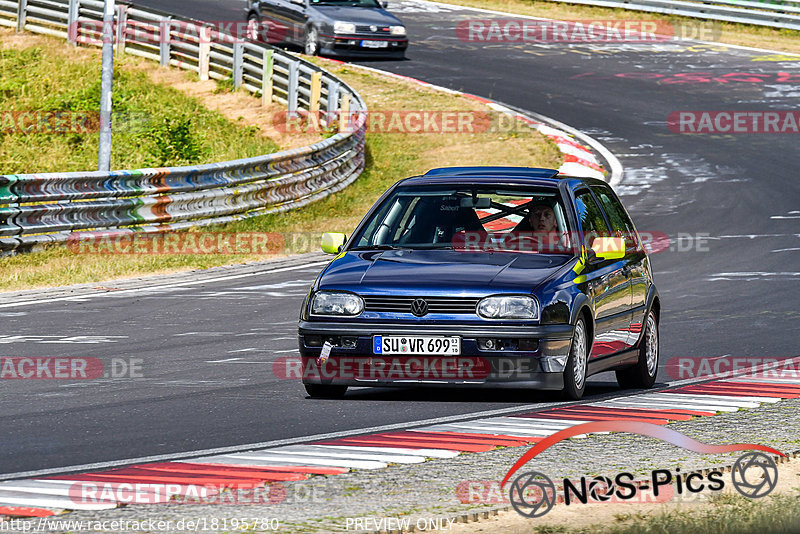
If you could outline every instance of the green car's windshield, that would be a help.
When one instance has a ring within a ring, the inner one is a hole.
[[[569,231],[562,200],[557,188],[519,188],[476,185],[459,186],[430,186],[400,187],[382,203],[350,243],[349,250],[392,249],[425,249],[438,248],[481,251],[571,253]]]

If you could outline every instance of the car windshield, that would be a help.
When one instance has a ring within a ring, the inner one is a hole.
[[[433,186],[400,187],[382,203],[352,240],[349,250],[396,249],[431,249],[436,248],[486,252],[514,252],[571,254],[570,234],[561,197],[556,188],[504,187],[477,185]]]
[[[311,0],[309,4],[313,6],[322,5],[333,5],[353,7],[380,8],[382,6],[375,0]]]

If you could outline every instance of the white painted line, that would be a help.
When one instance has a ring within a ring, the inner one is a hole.
[[[528,426],[550,429],[561,429],[568,428],[586,421],[575,422],[575,420],[543,419],[537,419],[517,417],[498,417],[496,418],[484,419],[481,421],[489,421],[500,424],[519,425],[522,421]]]
[[[254,459],[242,457],[235,455],[226,455],[222,456],[214,456],[181,461],[198,465],[206,465],[211,464],[218,465],[222,464],[244,466],[255,468],[272,468],[276,467],[285,468],[290,471],[294,468],[310,467],[309,463],[305,461],[267,461],[259,459]]]
[[[470,424],[480,424],[500,428],[527,430],[546,431],[555,432],[575,425],[572,423],[565,423],[560,425],[546,424],[542,424],[538,420],[523,418],[517,418],[509,421],[494,419],[485,419],[463,423],[454,423],[447,425],[441,425],[439,426],[458,427]],[[431,427],[415,430],[421,431],[430,430]]]
[[[800,378],[787,378],[778,377],[774,378],[730,378],[722,381],[725,382],[750,382],[755,384],[759,383],[776,384],[795,384],[800,385]]]
[[[457,434],[482,434],[503,435],[525,437],[543,437],[548,436],[556,432],[557,430],[517,428],[502,426],[494,426],[486,424],[478,424],[461,423],[457,424],[439,425],[434,427],[430,427],[429,431],[446,432]],[[457,444],[452,446],[457,448]]]
[[[266,453],[254,453],[238,455],[226,455],[230,458],[239,459],[247,459],[257,461],[261,461],[263,465],[286,465],[280,462],[296,462],[300,465],[315,466],[338,467],[342,467],[362,469],[374,469],[385,468],[388,464],[380,461],[362,460],[350,460],[343,458],[316,458],[302,455],[276,454],[271,454]]]
[[[643,396],[643,400],[648,401],[674,403],[678,409],[681,403],[689,403],[698,405],[721,406],[734,406],[744,408],[757,408],[762,404],[760,400],[756,401],[740,399],[716,399],[709,396],[708,397],[699,395],[697,399],[691,398],[682,394],[672,393],[662,393]]]
[[[326,448],[325,446],[303,445],[297,445],[276,449],[270,449],[269,452],[272,453],[318,457],[323,459],[334,458],[339,458],[363,460],[372,460],[391,463],[398,463],[409,464],[422,463],[427,459],[423,456],[419,455],[414,456],[362,451],[345,451]]]
[[[100,297],[117,296],[121,294],[133,294],[141,292],[150,292],[161,289],[170,289],[180,287],[190,286],[215,282],[276,273],[327,265],[330,262],[326,261],[260,271],[256,272],[221,276],[205,279],[150,286],[139,288],[121,289],[113,292],[95,293],[75,296],[57,297],[46,299],[13,302],[0,304],[0,308],[26,306],[54,302],[67,301],[79,299],[80,301]]]
[[[61,496],[69,498],[77,494],[77,490],[72,488],[73,484],[81,483],[77,481],[70,481],[69,485],[60,485],[42,484],[37,481],[21,481],[17,483],[4,483],[0,484],[0,493],[7,492],[17,492],[22,493],[55,496]],[[93,497],[93,500],[98,500],[107,503],[116,505],[117,500],[105,498],[101,496]]]
[[[705,403],[688,403],[685,401],[678,403],[652,400],[648,401],[644,400],[636,401],[625,400],[615,401],[605,401],[603,406],[624,408],[625,407],[638,407],[648,409],[662,409],[666,410],[683,409],[699,411],[714,412],[724,411],[729,412],[733,412],[739,410],[736,407],[712,405]],[[660,418],[654,415],[653,418]]]
[[[341,445],[319,445],[319,447],[324,447],[329,449],[361,451],[373,451],[381,453],[414,456],[422,456],[426,458],[433,458],[446,459],[453,458],[460,455],[460,452],[443,449],[415,449],[392,447],[366,446],[360,446],[355,444],[351,446]]]
[[[57,496],[41,495],[37,495],[23,492],[11,491],[4,491],[0,490],[0,506],[27,506],[47,508],[55,508],[94,511],[112,509],[117,507],[116,502],[86,503],[75,502],[70,498],[61,498]]]
[[[736,396],[732,395],[702,394],[703,393],[691,394],[664,392],[662,393],[656,393],[650,394],[656,396],[663,396],[667,395],[682,398],[693,401],[700,401],[705,400],[740,402],[741,401],[753,403],[778,403],[784,399],[773,397]]]
[[[7,485],[12,485],[19,488],[18,491],[28,491],[22,488],[27,488],[48,493],[50,489],[61,491],[66,496],[72,487],[72,486],[85,484],[92,488],[98,486],[104,482],[102,481],[62,480],[40,479],[22,480],[0,483],[0,490],[7,488]],[[136,488],[137,493],[149,494],[163,498],[163,502],[167,502],[172,495],[179,495],[188,486],[184,484],[150,483]],[[196,489],[202,497],[209,496],[209,490],[205,487]],[[148,502],[153,503],[158,502],[148,498]],[[116,481],[109,484],[118,484]],[[78,488],[73,488],[73,493]]]
[[[508,418],[515,419],[535,421],[538,425],[539,423],[546,424],[550,424],[551,421],[558,424],[563,423],[567,425],[566,427],[568,427],[589,422],[593,422],[588,420],[572,419],[568,417],[561,417],[557,418],[547,417],[538,418],[534,417],[514,417],[513,415]]]

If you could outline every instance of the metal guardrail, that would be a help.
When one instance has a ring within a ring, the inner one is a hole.
[[[797,2],[785,2],[777,0],[767,3],[743,0],[711,0],[706,2],[696,1],[662,0],[549,0],[557,2],[615,8],[712,20],[794,30],[800,30],[800,9]]]
[[[115,36],[117,52],[137,55],[168,65],[197,72],[200,79],[232,79],[234,86],[262,96],[265,105],[275,101],[287,106],[287,110],[319,112],[323,122],[344,118],[340,132],[313,145],[252,158],[194,166],[150,169],[36,174],[0,175],[0,252],[27,250],[45,243],[67,241],[74,232],[93,230],[132,232],[156,232],[222,223],[242,218],[300,207],[347,187],[364,169],[366,106],[361,97],[343,81],[303,59],[261,43],[248,41],[198,21],[179,19],[165,13],[124,4],[117,5]],[[0,25],[26,31],[62,37],[74,43],[102,44],[102,0],[0,0]],[[193,22],[206,35],[198,36],[182,31],[178,22]]]

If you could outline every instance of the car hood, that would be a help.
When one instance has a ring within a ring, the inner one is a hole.
[[[346,289],[368,293],[379,293],[388,289],[400,292],[414,292],[417,288],[426,289],[433,295],[439,290],[446,293],[456,289],[465,290],[480,294],[497,291],[530,293],[538,285],[565,264],[570,258],[560,255],[472,252],[449,250],[393,250],[389,251],[353,251],[345,253],[330,264],[321,277],[319,289]]]
[[[345,6],[312,6],[313,10],[332,24],[335,21],[351,22],[355,24],[368,25],[402,25],[399,19],[383,9],[371,8],[364,8]]]

